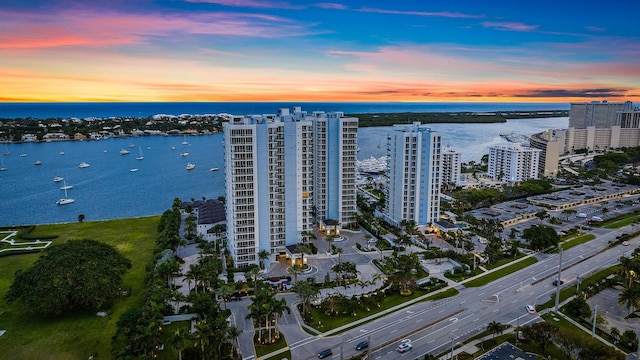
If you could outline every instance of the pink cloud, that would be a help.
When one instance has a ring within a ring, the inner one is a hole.
[[[525,32],[536,31],[539,26],[537,25],[529,25],[517,22],[483,22],[482,25],[487,28],[494,28],[498,30],[516,31]]]
[[[594,26],[587,26],[586,29],[595,32],[603,32],[607,30],[607,28]]]
[[[345,10],[349,9],[345,6],[345,5],[333,3],[318,3],[314,6],[316,6],[323,9]]]
[[[301,9],[305,7],[297,6],[284,2],[268,1],[252,0],[186,0],[187,2],[198,3],[207,3],[233,7],[259,8],[280,9]]]
[[[486,16],[482,15],[468,14],[453,12],[435,12],[413,11],[405,11],[384,9],[363,7],[363,8],[358,9],[358,11],[365,12],[379,13],[388,14],[409,15],[429,17],[434,17],[457,18],[482,18]]]
[[[328,9],[342,10],[346,10],[348,9],[347,6],[341,4],[335,3],[318,3],[314,5],[319,8]]]
[[[47,48],[56,47],[122,45],[150,42],[150,37],[173,36],[178,34],[238,36],[258,38],[274,38],[306,35],[312,33],[306,28],[309,24],[299,24],[281,17],[259,14],[225,13],[212,13],[189,15],[180,14],[164,15],[153,14],[138,15],[109,12],[96,13],[77,11],[64,11],[52,16],[48,14],[25,14],[0,11],[0,18],[6,19],[0,25],[0,48]]]

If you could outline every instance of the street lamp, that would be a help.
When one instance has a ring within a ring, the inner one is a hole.
[[[451,342],[451,355],[450,359],[454,359],[453,358],[454,351],[455,339],[458,339],[457,338],[453,332],[450,332]]]
[[[562,246],[559,246],[560,250],[559,259],[559,264],[557,281],[556,286],[555,310],[556,314],[558,312],[559,304],[560,290],[561,280],[562,260]]]

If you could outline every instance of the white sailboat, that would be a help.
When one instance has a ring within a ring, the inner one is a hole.
[[[0,169],[0,171],[4,171],[9,169],[8,168],[4,166],[4,163],[3,158],[0,158],[1,162]]]
[[[186,139],[186,135],[184,135],[184,141],[183,139],[182,145],[187,145],[189,144],[187,140]]]
[[[78,166],[80,168],[86,168],[90,166],[91,165],[85,162],[81,162]]]
[[[3,155],[10,155],[10,152],[8,148],[8,145],[5,141],[5,152],[4,150]]]
[[[188,163],[186,167],[187,170],[191,170],[195,168],[195,164],[191,163]]]
[[[139,147],[139,156],[135,158],[137,159],[135,160],[143,160],[144,158],[142,152],[142,147]]]
[[[75,200],[70,198],[68,198],[66,180],[65,183],[64,189],[65,193],[65,197],[60,199],[56,202],[56,204],[61,205],[71,204],[71,203],[75,202]]]

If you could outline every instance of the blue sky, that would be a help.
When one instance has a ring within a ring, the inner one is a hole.
[[[634,15],[640,13],[640,2],[548,1],[525,2],[507,1],[353,1],[331,2],[241,0],[93,1],[55,0],[0,3],[0,101],[494,101],[541,101],[640,100],[640,26]]]

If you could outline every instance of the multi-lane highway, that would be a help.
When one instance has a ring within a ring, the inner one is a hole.
[[[522,325],[538,320],[537,314],[529,314],[525,308],[526,304],[536,305],[547,301],[556,290],[552,283],[558,271],[559,254],[537,254],[538,263],[479,288],[465,288],[459,285],[460,295],[435,302],[422,302],[335,336],[300,336],[300,330],[294,335],[296,325],[290,320],[283,327],[294,359],[312,359],[321,350],[331,348],[335,359],[346,358],[356,354],[355,345],[360,341],[370,339],[370,359],[381,359],[416,358],[428,353],[437,354],[450,349],[452,342],[457,343],[485,329],[489,322],[494,321],[505,324]],[[607,244],[623,233],[632,233],[634,229],[629,226],[615,230],[598,229],[599,238],[562,252],[562,286],[574,286],[577,276],[583,278],[600,269],[614,265],[621,256],[630,254],[633,249],[639,245],[637,240],[631,241],[631,246],[618,246],[608,249]],[[400,354],[394,350],[402,339],[410,339],[413,347],[408,353]],[[296,297],[289,297],[289,301],[294,302]]]

